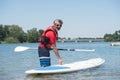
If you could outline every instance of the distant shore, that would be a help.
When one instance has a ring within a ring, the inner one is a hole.
[[[74,39],[59,39],[58,42],[104,42],[104,39],[102,38],[78,38]]]

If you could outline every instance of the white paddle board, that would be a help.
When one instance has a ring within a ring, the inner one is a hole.
[[[83,61],[76,62],[68,64],[60,65],[54,65],[47,67],[41,67],[29,70],[24,73],[28,74],[49,74],[64,73],[72,72],[76,71],[83,70],[95,67],[102,65],[105,61],[104,59],[98,58],[95,58],[91,59]]]

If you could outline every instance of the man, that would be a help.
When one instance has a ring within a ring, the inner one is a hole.
[[[58,30],[60,30],[62,26],[63,22],[61,21],[63,20],[57,19],[53,22],[53,25],[48,27],[42,34],[41,38],[40,36],[40,41],[39,45],[38,50],[40,61],[41,68],[42,67],[46,67],[51,65],[50,58],[50,52],[51,46],[53,48],[54,52],[55,53],[60,65],[64,64],[63,63],[63,62],[59,54],[58,50],[56,46],[56,44],[58,37]]]

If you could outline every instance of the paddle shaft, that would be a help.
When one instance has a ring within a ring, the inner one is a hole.
[[[38,50],[38,48],[34,48],[21,46],[19,46],[14,49],[15,52],[19,52],[29,50]],[[59,49],[58,47],[58,50],[67,51],[75,51],[88,52],[95,52],[95,50],[93,49]],[[49,50],[54,50],[52,48]]]
[[[90,50],[86,49],[64,49],[58,48],[58,50],[65,51],[79,51],[83,52],[81,51],[86,52],[94,52],[96,50],[94,49],[88,49]],[[30,50],[37,50],[37,48],[30,48]],[[53,50],[53,48],[50,48],[50,50]]]
[[[69,51],[75,51],[75,49],[59,49],[57,50]]]

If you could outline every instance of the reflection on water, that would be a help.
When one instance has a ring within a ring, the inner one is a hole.
[[[33,74],[35,75],[28,75],[26,76],[27,80],[62,80],[58,77],[53,76],[55,75],[43,75],[35,74],[37,75]]]

